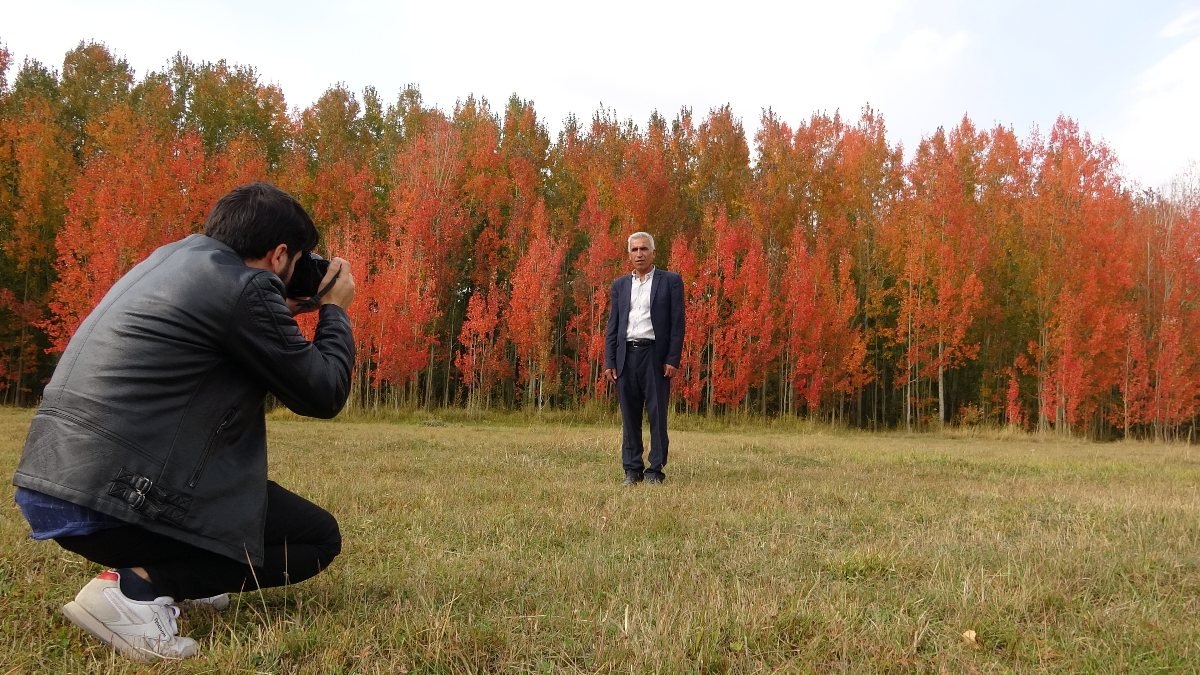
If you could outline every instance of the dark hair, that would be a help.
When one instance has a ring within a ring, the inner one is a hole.
[[[205,234],[230,246],[245,260],[261,258],[280,243],[286,244],[290,256],[310,250],[316,246],[319,236],[311,217],[293,196],[269,183],[257,182],[235,188],[219,200],[205,221]]]

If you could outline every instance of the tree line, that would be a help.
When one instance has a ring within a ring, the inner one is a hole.
[[[371,87],[358,94],[334,85],[309,108],[289,110],[278,87],[261,83],[254,68],[175,57],[168,68],[140,78],[102,44],[82,43],[66,55],[60,72],[30,59],[17,66],[0,46],[0,391],[6,404],[33,404],[72,331],[117,278],[155,247],[197,231],[217,198],[239,183],[268,179],[299,197],[319,224],[323,253],[352,260],[360,288],[351,312],[359,348],[353,405],[360,407],[575,408],[613,403],[601,373],[609,284],[626,269],[625,239],[639,229],[656,235],[659,264],[684,276],[688,333],[675,409],[708,415],[798,416],[867,428],[1003,425],[1101,437],[1191,438],[1200,402],[1199,182],[1184,174],[1165,192],[1142,189],[1121,176],[1115,153],[1068,118],[1020,137],[1010,127],[978,128],[966,116],[954,128],[938,128],[909,150],[888,139],[882,114],[867,107],[854,120],[821,111],[793,125],[766,109],[752,140],[727,105],[699,117],[684,107],[671,119],[654,112],[643,126],[601,108],[587,121],[569,117],[553,140],[531,102],[514,95],[500,109],[469,95],[448,112],[426,104],[414,85],[388,103]]]

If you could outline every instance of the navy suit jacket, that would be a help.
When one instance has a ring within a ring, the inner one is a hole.
[[[684,337],[684,304],[682,279],[679,274],[665,270],[655,269],[651,287],[650,312],[655,338],[654,350],[659,363],[680,367],[682,346]],[[626,337],[630,308],[632,274],[625,274],[615,280],[611,287],[610,308],[605,339],[605,368],[615,368],[619,377],[624,366],[627,342]]]

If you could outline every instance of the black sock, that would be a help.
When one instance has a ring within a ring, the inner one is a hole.
[[[129,568],[123,568],[116,570],[119,575],[119,584],[121,592],[129,599],[137,601],[151,601],[159,597],[152,583],[142,578]]]

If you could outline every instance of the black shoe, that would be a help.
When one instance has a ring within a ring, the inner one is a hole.
[[[642,474],[631,471],[626,471],[625,478],[623,482],[623,486],[631,486],[636,484],[642,482],[643,478]]]
[[[664,474],[655,472],[656,473],[647,473],[645,481],[649,484],[654,485],[658,485],[664,483],[667,477]]]

